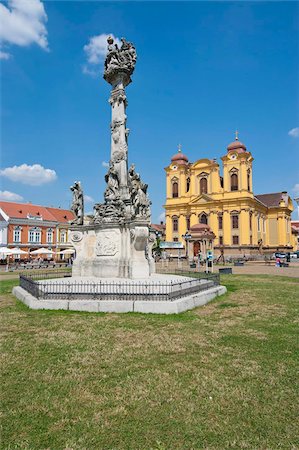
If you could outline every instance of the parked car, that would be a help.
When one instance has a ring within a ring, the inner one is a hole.
[[[275,257],[273,258],[286,258],[286,253],[279,252],[275,252],[273,256]]]

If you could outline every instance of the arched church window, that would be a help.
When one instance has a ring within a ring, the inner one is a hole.
[[[178,198],[178,184],[177,182],[173,182],[172,187],[172,197],[174,198]]]
[[[178,230],[178,218],[179,217],[175,216],[172,218],[173,232],[177,232]]]
[[[222,230],[223,228],[223,217],[224,216],[220,215],[218,217],[218,226],[219,230]]]
[[[231,191],[237,191],[238,189],[238,175],[236,173],[232,173],[234,174],[231,174]]]
[[[250,171],[248,168],[247,175],[247,187],[248,191],[252,190],[250,188]]]
[[[207,178],[201,178],[200,181],[200,194],[206,194],[207,192]]]
[[[199,218],[199,223],[206,224],[208,224],[208,219],[206,214],[204,213],[202,213]]]
[[[238,229],[239,227],[239,216],[237,214],[233,214],[235,215],[232,215],[232,228],[234,229]]]
[[[190,228],[190,216],[187,216],[186,219],[186,227],[188,231]]]
[[[190,178],[188,177],[186,181],[186,192],[189,192],[190,188]]]

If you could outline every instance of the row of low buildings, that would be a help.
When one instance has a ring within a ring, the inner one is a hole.
[[[30,251],[44,247],[55,252],[59,252],[67,249],[72,246],[69,240],[69,226],[74,217],[73,213],[68,210],[31,204],[32,203],[19,203],[0,201],[0,252],[2,247],[15,248],[19,248],[28,254],[14,255],[14,259],[28,259]],[[59,258],[63,259],[65,255],[60,255]]]
[[[188,161],[188,157],[179,150],[172,158],[169,166],[165,168],[166,174],[166,202],[164,206],[166,215],[166,242],[180,242],[185,245],[185,236],[188,235],[189,254],[196,256],[201,250],[200,234],[213,236],[213,242],[215,254],[224,254],[228,256],[254,255],[259,253],[268,254],[278,251],[289,252],[298,248],[298,229],[295,223],[291,223],[291,215],[294,208],[290,197],[287,192],[279,192],[257,195],[253,191],[253,157],[251,153],[236,135],[235,141],[228,145],[226,153],[222,158],[222,169],[216,159],[200,159],[193,163]]]

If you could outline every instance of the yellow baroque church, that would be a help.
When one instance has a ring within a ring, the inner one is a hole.
[[[216,159],[200,159],[193,163],[189,162],[187,156],[182,153],[181,149],[172,157],[170,165],[165,168],[166,174],[166,202],[164,206],[166,215],[166,241],[185,243],[184,235],[188,232],[190,241],[188,245],[189,257],[196,256],[201,251],[200,244],[196,239],[198,231],[201,227],[206,232],[214,233],[214,250],[216,255],[237,256],[260,254],[270,254],[276,251],[292,251],[294,238],[291,228],[291,214],[293,210],[292,200],[286,192],[281,192],[258,195],[253,194],[252,174],[254,158],[243,143],[239,141],[237,131],[235,141],[228,145],[226,154],[222,157],[222,171]]]

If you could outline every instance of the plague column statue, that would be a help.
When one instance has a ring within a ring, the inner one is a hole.
[[[76,248],[77,257],[74,263],[73,274],[81,276],[115,277],[132,278],[148,277],[151,271],[147,252],[149,240],[150,208],[151,203],[148,197],[147,191],[148,185],[142,181],[133,163],[128,170],[128,140],[129,130],[126,125],[127,119],[126,111],[127,101],[125,89],[131,82],[131,77],[134,71],[137,58],[136,50],[133,44],[122,38],[120,48],[110,36],[107,40],[108,46],[104,69],[104,78],[112,87],[109,102],[111,106],[111,140],[110,159],[108,171],[105,177],[106,186],[103,203],[95,203],[94,208],[94,217],[89,225],[74,229],[75,235],[73,242]]]

